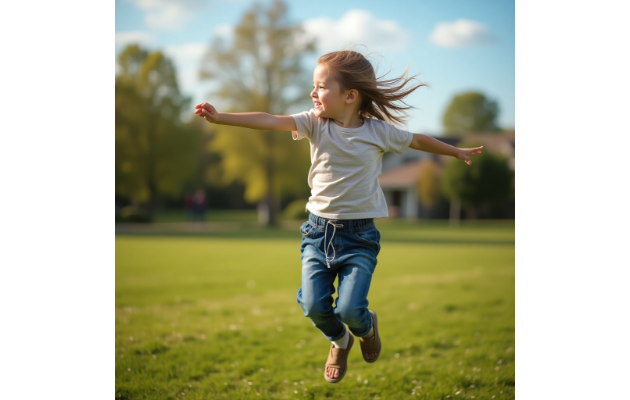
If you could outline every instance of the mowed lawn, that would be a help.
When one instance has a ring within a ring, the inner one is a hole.
[[[445,222],[394,222],[387,220],[376,222],[382,236],[382,248],[369,296],[370,308],[378,312],[383,348],[379,361],[371,365],[363,361],[357,341],[350,355],[348,373],[342,382],[330,385],[322,376],[330,344],[303,314],[295,299],[300,283],[300,235],[298,229],[245,229],[241,232],[216,232],[185,236],[116,235],[116,372],[115,395],[117,399],[397,399],[408,398],[435,399],[513,399],[515,390],[515,254],[513,221],[465,223],[451,230]]]

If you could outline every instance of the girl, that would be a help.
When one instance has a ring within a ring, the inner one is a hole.
[[[203,103],[196,106],[195,114],[213,123],[265,130],[292,131],[293,140],[309,139],[312,164],[307,178],[312,193],[306,206],[310,218],[301,227],[302,285],[297,294],[297,300],[305,314],[331,343],[324,376],[328,382],[338,383],[346,374],[348,354],[354,343],[354,336],[358,337],[364,360],[369,363],[376,362],[382,350],[376,313],[368,308],[367,296],[380,249],[380,234],[374,224],[374,218],[388,217],[387,205],[378,181],[383,153],[389,151],[403,153],[407,147],[428,152],[456,157],[470,165],[469,155],[481,153],[482,147],[459,149],[422,134],[415,134],[397,128],[384,121],[399,123],[404,119],[394,114],[412,108],[401,100],[424,84],[417,84],[410,88],[404,88],[415,77],[407,78],[407,71],[400,77],[388,80],[377,80],[374,69],[365,56],[353,51],[338,51],[321,56],[313,73],[312,110],[284,117],[262,113],[219,113],[211,104]],[[333,307],[334,281],[338,276],[338,296]]]

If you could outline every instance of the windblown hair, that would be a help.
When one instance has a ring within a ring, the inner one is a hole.
[[[400,77],[389,79],[383,79],[384,75],[377,78],[373,66],[367,58],[356,51],[346,50],[325,54],[319,58],[318,64],[325,65],[337,80],[343,90],[355,89],[360,93],[362,101],[359,110],[360,118],[374,118],[395,123],[403,123],[408,114],[404,111],[415,108],[402,100],[420,87],[429,85],[422,83],[418,83],[406,88],[407,84],[415,80],[416,75],[407,77],[409,66]]]

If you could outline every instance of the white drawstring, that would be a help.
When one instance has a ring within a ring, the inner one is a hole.
[[[330,269],[330,262],[333,262],[335,258],[336,254],[336,252],[333,244],[332,243],[334,236],[336,232],[336,228],[343,228],[343,224],[336,224],[329,220],[328,219],[325,229],[325,255],[328,269],[329,267]],[[327,243],[326,236],[327,238],[327,227],[329,224],[333,226],[334,230],[330,240],[331,241]],[[328,253],[328,246],[332,246],[333,251],[333,255],[332,259],[329,260]]]

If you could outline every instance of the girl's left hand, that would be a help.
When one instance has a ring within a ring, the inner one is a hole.
[[[482,151],[483,146],[478,146],[480,147],[473,148],[469,148],[457,149],[459,150],[457,156],[457,158],[464,161],[469,165],[473,164],[472,163],[468,156],[470,155],[481,154],[481,149]]]

